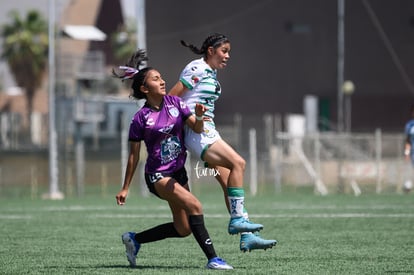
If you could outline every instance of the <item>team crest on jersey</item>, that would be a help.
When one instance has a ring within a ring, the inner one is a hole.
[[[173,108],[169,108],[169,110],[168,110],[170,114],[174,117],[178,117],[179,116],[179,112],[177,108],[175,107],[171,107]]]
[[[161,163],[164,164],[168,163],[177,158],[178,158],[182,150],[181,144],[179,139],[177,136],[173,136],[166,139],[161,142]]]

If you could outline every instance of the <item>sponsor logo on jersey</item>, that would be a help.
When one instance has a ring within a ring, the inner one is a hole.
[[[149,126],[153,126],[155,123],[153,118],[148,118],[147,122],[145,123]]]
[[[187,108],[187,104],[183,101],[180,101],[180,107],[183,108]]]
[[[170,133],[174,126],[174,124],[170,125],[169,125],[159,129],[158,131],[166,134]]]
[[[197,84],[199,82],[199,78],[197,76],[193,75],[191,78],[193,84]]]

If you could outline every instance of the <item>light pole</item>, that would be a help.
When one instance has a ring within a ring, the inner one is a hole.
[[[137,48],[147,50],[146,39],[146,23],[145,4],[145,0],[137,0],[136,3],[136,10],[137,38]]]
[[[63,199],[64,195],[59,191],[58,182],[58,161],[57,142],[57,138],[55,116],[55,33],[55,0],[49,0],[49,13],[48,34],[49,40],[48,63],[48,70],[49,74],[48,79],[49,101],[48,99],[49,109],[49,194],[44,196],[50,199]]]
[[[338,46],[337,51],[338,51],[337,56],[338,54],[337,61],[337,111],[337,124],[338,132],[342,132],[344,129],[344,110],[342,86],[344,82],[344,76],[345,42],[345,26],[344,22],[345,18],[345,0],[337,0],[337,11],[338,29],[337,42]]]

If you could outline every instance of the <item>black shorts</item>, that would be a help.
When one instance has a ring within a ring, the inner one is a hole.
[[[170,177],[173,178],[182,186],[186,185],[188,182],[188,178],[187,173],[184,167],[179,170],[175,172],[171,173],[165,173],[159,172],[151,174],[147,173],[145,173],[145,180],[149,191],[158,197],[160,197],[157,193],[155,189],[154,184],[161,179],[166,177]]]

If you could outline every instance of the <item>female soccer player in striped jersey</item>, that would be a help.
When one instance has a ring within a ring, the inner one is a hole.
[[[185,143],[190,152],[205,162],[211,168],[217,169],[219,173],[216,177],[224,191],[225,202],[231,217],[228,228],[230,234],[241,233],[240,248],[243,252],[255,249],[267,249],[277,244],[276,240],[264,240],[257,234],[251,234],[263,229],[263,225],[249,221],[247,212],[244,206],[244,194],[243,181],[245,166],[245,160],[227,143],[221,138],[215,126],[214,119],[214,112],[215,102],[221,94],[221,87],[217,77],[217,70],[225,68],[230,57],[231,44],[228,38],[221,34],[213,34],[206,38],[200,49],[193,45],[181,41],[182,45],[189,48],[194,53],[203,57],[194,60],[187,64],[181,74],[178,81],[170,91],[170,95],[180,96],[194,113],[196,104],[202,104],[208,108],[204,115],[204,131],[200,134],[195,133],[186,126],[185,135]]]

